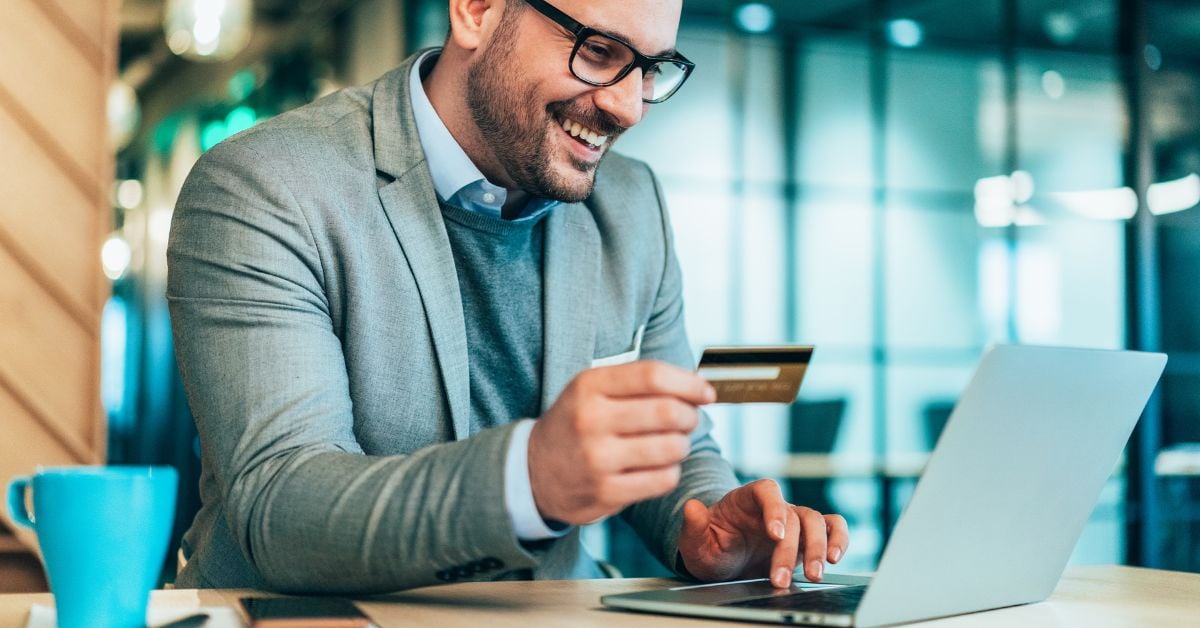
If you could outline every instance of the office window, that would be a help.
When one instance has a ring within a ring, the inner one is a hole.
[[[992,79],[1002,70],[996,53],[988,52],[901,49],[888,52],[886,143],[887,157],[886,185],[889,189],[941,191],[970,195],[977,180],[1003,172],[1003,153],[994,138],[980,132],[1004,121],[998,110],[1004,101],[991,87]],[[961,206],[960,210],[969,212],[971,206]]]
[[[883,278],[886,288],[885,323],[887,347],[900,359],[906,351],[943,350],[971,351],[983,345],[979,312],[980,274],[977,267],[982,232],[971,209],[961,201],[940,208],[930,202],[920,203],[897,201],[888,205],[884,214],[884,233]]]
[[[872,174],[871,113],[869,83],[869,47],[864,35],[821,34],[801,39],[798,64],[798,79],[802,95],[799,106],[799,134],[795,139],[799,153],[796,179],[807,187],[824,188],[869,188],[873,185]]]

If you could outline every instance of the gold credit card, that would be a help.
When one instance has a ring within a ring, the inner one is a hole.
[[[717,392],[717,403],[778,403],[789,404],[795,401],[802,381],[814,350],[813,346],[776,346],[772,347],[709,347],[704,350],[696,373],[711,383]]]

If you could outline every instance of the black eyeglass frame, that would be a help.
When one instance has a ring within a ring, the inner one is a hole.
[[[618,83],[636,68],[643,70],[643,75],[658,63],[677,63],[685,69],[683,77],[676,86],[663,96],[657,99],[642,98],[644,103],[653,104],[662,103],[672,96],[681,88],[695,68],[695,64],[679,53],[669,56],[650,56],[642,53],[629,43],[608,33],[584,25],[544,0],[523,0],[530,6],[549,19],[573,34],[576,38],[568,63],[568,68],[577,79],[587,84],[599,87],[611,86]],[[606,82],[597,82],[580,76],[574,68],[574,62],[580,48],[590,35],[599,35],[626,46],[634,56],[633,61],[619,71],[616,77]]]

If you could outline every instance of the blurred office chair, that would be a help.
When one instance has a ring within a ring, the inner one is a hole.
[[[923,429],[927,450],[933,451],[946,425],[955,405],[954,400],[935,400],[926,404],[923,409]]]

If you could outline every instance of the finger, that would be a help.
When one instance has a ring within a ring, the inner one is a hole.
[[[670,396],[635,398],[611,400],[612,409],[608,414],[611,430],[615,433],[623,435],[653,432],[679,432],[687,434],[693,431],[699,423],[699,413],[695,406]]]
[[[762,515],[767,536],[777,541],[783,540],[786,535],[786,525],[792,506],[784,500],[778,483],[772,480],[760,480],[751,484],[751,492]]]
[[[591,371],[594,384],[601,393],[616,397],[628,397],[662,395],[672,396],[694,405],[701,405],[715,401],[716,395],[715,391],[707,381],[690,371],[659,361],[639,361],[628,364],[598,368]]]
[[[709,509],[698,499],[692,499],[685,502],[683,513],[683,522],[681,530],[679,544],[684,546],[685,542],[689,545],[701,543],[708,529],[711,517]]]
[[[600,501],[610,507],[622,508],[629,504],[661,496],[671,491],[678,485],[682,469],[677,465],[658,469],[642,470],[619,474],[606,479],[598,494]]]
[[[830,563],[837,563],[844,557],[847,550],[848,550],[849,538],[848,526],[845,518],[840,515],[832,514],[834,515],[825,515],[826,528],[828,533],[828,558]]]
[[[804,571],[807,578],[811,581],[816,582],[821,580],[824,574],[824,561],[827,550],[827,531],[825,518],[818,512],[809,508],[795,507],[795,511],[799,517],[802,530],[803,543]]]
[[[624,472],[665,467],[679,464],[690,453],[691,443],[687,435],[676,433],[642,435],[616,439],[616,444],[611,451],[613,470]]]
[[[771,567],[771,583],[777,588],[788,588],[792,584],[801,534],[801,527],[799,519],[796,513],[789,509],[786,518],[785,533],[782,539],[778,541],[772,554]]]

